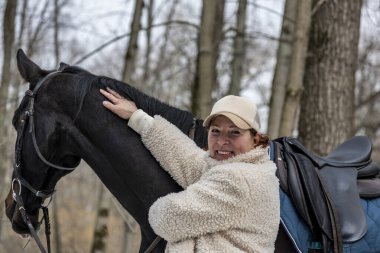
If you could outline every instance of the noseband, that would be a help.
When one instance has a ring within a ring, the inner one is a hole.
[[[22,185],[36,196],[43,199],[51,198],[55,190],[54,189],[46,190],[37,190],[21,176],[22,161],[21,160],[21,154],[23,146],[23,136],[29,122],[29,133],[31,133],[33,145],[36,152],[41,161],[48,166],[60,170],[72,171],[76,168],[73,168],[56,165],[47,161],[41,153],[36,140],[34,120],[34,103],[35,97],[39,89],[45,81],[61,71],[55,71],[48,74],[38,82],[33,90],[27,90],[24,99],[27,95],[30,99],[25,114],[25,118],[22,120],[19,134],[17,135],[15,151],[14,174],[14,178],[12,182],[12,196],[18,206],[18,209],[31,234],[35,240],[42,253],[47,253],[40,239],[37,234],[37,230],[34,227],[25,209],[21,195],[22,191]],[[47,243],[47,248],[49,253],[51,252],[50,247],[50,226],[48,210],[48,206],[40,206],[43,212],[43,217],[40,223],[45,219],[45,232]],[[18,185],[18,190],[15,190],[15,185]]]

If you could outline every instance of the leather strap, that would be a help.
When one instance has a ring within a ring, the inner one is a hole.
[[[189,138],[191,138],[193,141],[195,137],[196,119],[197,118],[193,118],[192,126],[191,127],[188,134]]]
[[[151,244],[144,252],[145,253],[150,253],[156,246],[161,240],[162,238],[158,236],[157,236]]]

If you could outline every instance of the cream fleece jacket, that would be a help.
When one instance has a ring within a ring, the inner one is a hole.
[[[140,109],[133,114],[128,123],[136,132],[140,133],[144,144],[151,152],[161,165],[185,190],[178,193],[172,193],[158,199],[151,207],[149,211],[149,221],[155,233],[168,241],[165,252],[173,253],[202,252],[224,252],[228,253],[241,252],[270,253],[274,252],[274,243],[277,235],[280,219],[279,184],[275,172],[276,168],[274,163],[269,160],[267,149],[257,148],[244,154],[236,156],[224,161],[217,161],[209,157],[208,153],[200,148],[176,127],[160,116],[151,117]]]

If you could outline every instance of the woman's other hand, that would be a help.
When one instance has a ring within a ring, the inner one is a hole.
[[[106,97],[109,101],[104,101],[102,102],[104,107],[105,107],[120,117],[126,120],[130,118],[133,113],[137,110],[137,108],[134,102],[126,99],[119,94],[115,91],[107,87],[106,91],[105,89],[100,89],[100,93]]]

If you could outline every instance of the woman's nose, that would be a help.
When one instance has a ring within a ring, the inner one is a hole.
[[[227,144],[231,142],[230,141],[228,137],[224,135],[220,135],[217,140],[218,145],[222,146]]]

